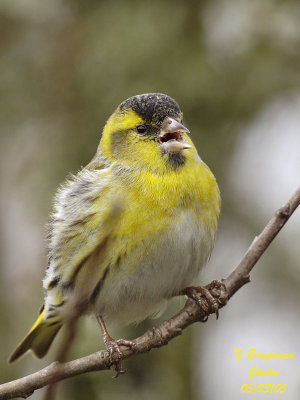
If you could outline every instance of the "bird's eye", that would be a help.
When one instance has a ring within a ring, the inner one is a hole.
[[[145,125],[137,125],[136,127],[136,131],[141,134],[145,133],[147,130],[147,129]]]

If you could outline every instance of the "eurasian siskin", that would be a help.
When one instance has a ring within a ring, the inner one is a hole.
[[[97,316],[103,331],[106,344],[112,341],[105,328],[104,320],[115,321],[119,324],[142,320],[161,309],[166,301],[182,292],[184,288],[191,284],[207,261],[213,247],[220,205],[219,191],[214,176],[199,156],[182,121],[183,116],[177,103],[167,95],[155,93],[134,96],[122,102],[106,123],[96,155],[89,164],[70,179],[58,190],[49,227],[48,242],[48,265],[44,282],[45,296],[44,305],[37,320],[29,332],[10,357],[10,362],[16,360],[30,348],[37,357],[44,356],[62,325],[83,313],[92,312]]]

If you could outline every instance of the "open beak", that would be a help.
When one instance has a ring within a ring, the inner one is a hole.
[[[169,152],[174,152],[176,153],[182,151],[182,150],[191,148],[192,146],[185,141],[182,137],[182,133],[187,132],[185,133],[190,133],[188,129],[185,126],[174,119],[169,117],[167,117],[162,124],[159,136],[158,137],[158,142],[163,150]]]

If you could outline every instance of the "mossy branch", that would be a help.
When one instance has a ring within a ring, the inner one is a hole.
[[[61,363],[55,362],[37,372],[16,380],[0,385],[0,400],[9,399],[19,397],[25,398],[30,396],[35,390],[55,382],[81,374],[93,371],[108,369],[118,360],[110,357],[108,351],[102,350],[81,358],[72,361]],[[224,306],[229,299],[244,285],[250,281],[250,272],[259,259],[300,203],[300,186],[298,189],[286,204],[278,210],[260,234],[256,237],[239,264],[229,276],[223,280],[224,287],[210,287],[211,294],[218,300],[220,308]],[[136,346],[134,350],[121,346],[121,359],[125,359],[135,355],[147,352],[153,348],[157,348],[165,345],[171,340],[182,333],[183,329],[196,322],[205,320],[212,311],[205,298],[201,297],[201,308],[192,300],[188,299],[182,310],[170,319],[165,321],[159,326],[148,331],[134,340]]]

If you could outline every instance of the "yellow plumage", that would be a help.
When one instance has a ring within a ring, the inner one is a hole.
[[[10,357],[9,362],[13,362],[21,356],[30,349],[37,357],[42,358],[47,352],[51,344],[62,325],[61,323],[56,323],[51,326],[51,322],[43,321],[43,313],[42,311],[34,324],[26,336],[18,346],[14,352]]]
[[[90,164],[59,189],[55,202],[54,211],[49,225],[48,250],[48,267],[44,283],[46,293],[44,309],[35,324],[10,358],[12,362],[30,349],[40,358],[46,353],[60,327],[67,321],[89,311],[118,323],[127,323],[140,320],[159,310],[168,299],[178,294],[196,278],[201,268],[207,261],[213,246],[220,205],[219,191],[214,176],[199,156],[182,123],[182,114],[176,102],[168,96],[160,94],[147,94],[130,98],[121,104],[107,122],[96,155]]]

